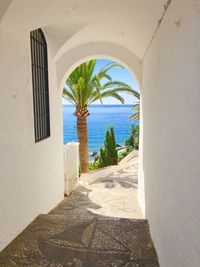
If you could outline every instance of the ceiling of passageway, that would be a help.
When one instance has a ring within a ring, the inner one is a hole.
[[[63,51],[85,43],[106,42],[114,43],[120,45],[133,52],[140,60],[143,57],[147,47],[153,35],[164,10],[164,5],[168,0],[78,0],[12,0],[10,5],[1,21],[1,27],[13,32],[22,33],[39,27],[43,27],[52,45],[54,55],[60,56]],[[0,8],[1,10],[1,1]]]
[[[0,22],[1,20],[2,19],[4,15],[12,0],[1,0],[0,5]]]

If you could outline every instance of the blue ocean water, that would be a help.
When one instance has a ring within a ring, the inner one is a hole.
[[[125,140],[130,134],[130,126],[134,123],[127,120],[132,113],[131,108],[133,107],[130,105],[91,105],[89,108],[90,115],[88,118],[88,130],[89,152],[95,151],[99,152],[101,145],[103,147],[106,128],[112,126],[114,127],[116,140],[117,144],[124,145]],[[76,122],[76,118],[73,114],[75,110],[74,106],[70,105],[63,105],[63,132],[64,144],[68,142],[74,141],[78,141],[77,136]]]

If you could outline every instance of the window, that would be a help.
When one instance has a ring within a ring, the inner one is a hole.
[[[41,29],[37,29],[30,33],[31,45],[31,50],[32,72],[33,95],[34,117],[35,143],[48,138],[50,135],[50,122],[49,95],[48,72],[48,64],[47,45],[45,37]]]

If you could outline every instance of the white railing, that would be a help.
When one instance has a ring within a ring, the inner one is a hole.
[[[77,187],[79,180],[79,143],[72,142],[65,145],[64,146],[64,168],[65,188],[65,195],[69,196],[72,191]]]

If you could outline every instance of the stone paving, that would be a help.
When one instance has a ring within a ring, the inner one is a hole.
[[[64,199],[61,203],[48,214],[39,216],[6,248],[0,254],[0,267],[7,267],[18,266],[23,267],[63,267],[67,266],[82,267],[155,267],[159,266],[157,256],[151,239],[147,220],[142,219],[138,219],[141,215],[138,204],[135,201],[137,184],[136,177],[128,177],[131,171],[131,167],[120,173],[117,172],[104,179],[100,179],[91,185],[81,186],[69,197]],[[134,193],[135,197],[131,196],[131,192]],[[127,206],[135,206],[131,209]],[[121,198],[118,196],[121,191]],[[126,200],[126,191],[128,197]]]
[[[143,219],[143,217],[138,203],[137,196],[138,172],[138,155],[134,153],[130,153],[117,167],[113,167],[113,173],[105,178],[98,179],[98,180],[88,185],[84,183],[84,188],[81,192],[85,195],[90,199],[93,204],[95,203],[96,207],[88,207],[89,210],[97,214],[101,215],[128,218]]]

